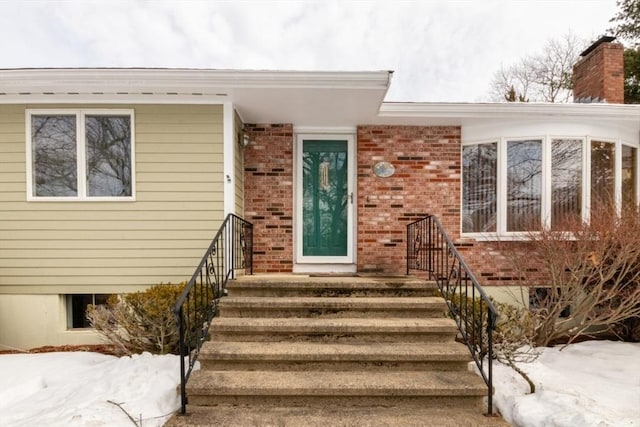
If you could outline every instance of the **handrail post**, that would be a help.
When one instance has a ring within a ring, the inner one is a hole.
[[[493,366],[492,361],[494,356],[493,353],[493,330],[495,329],[497,320],[494,312],[489,309],[488,314],[487,335],[488,343],[487,356],[489,361],[488,366],[488,376],[487,380],[488,392],[488,415],[493,414]]]
[[[185,354],[184,337],[185,333],[184,328],[183,308],[181,305],[177,314],[177,325],[179,333],[179,345],[180,367],[180,379],[184,378],[186,369],[185,364]],[[180,413],[184,415],[186,412],[187,399],[186,398],[186,385],[185,381],[181,381],[180,387],[181,393],[181,406]]]
[[[412,237],[410,233],[410,227],[408,224],[406,227],[407,231],[406,236],[407,236],[406,241],[407,242],[406,249],[406,275],[409,275],[410,271],[411,253],[411,247],[410,242],[412,241]]]

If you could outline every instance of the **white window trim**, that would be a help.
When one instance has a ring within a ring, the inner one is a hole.
[[[135,115],[133,109],[27,109],[25,113],[26,157],[26,200],[30,202],[75,202],[79,201],[88,202],[130,202],[136,200],[136,173],[135,168],[136,164],[135,153]],[[82,179],[86,174],[85,129],[84,123],[86,115],[115,116],[123,116],[127,115],[130,117],[131,133],[131,196],[90,197],[86,195],[86,179]],[[64,115],[76,117],[76,145],[78,186],[77,191],[78,195],[66,197],[58,196],[37,196],[33,194],[33,172],[31,118],[35,115]]]
[[[582,140],[583,147],[582,154],[582,219],[586,222],[590,217],[591,193],[591,142],[595,141],[613,143],[615,148],[615,166],[614,177],[616,212],[620,213],[622,206],[622,144],[636,149],[636,200],[640,203],[640,144],[626,141],[617,138],[603,137],[588,135],[561,135],[550,134],[541,136],[511,136],[463,142],[461,147],[497,143],[497,183],[496,232],[463,232],[463,190],[460,196],[461,213],[460,218],[460,227],[461,237],[474,239],[478,241],[517,241],[530,239],[531,232],[508,232],[506,228],[507,198],[507,141],[542,140],[542,183],[541,218],[542,224],[546,227],[550,226],[552,201],[551,162],[551,151],[552,141],[556,139],[571,139]],[[465,184],[461,173],[461,187]],[[461,164],[463,164],[463,154],[461,149]]]

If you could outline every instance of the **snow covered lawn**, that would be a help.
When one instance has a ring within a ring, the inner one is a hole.
[[[180,405],[176,390],[179,380],[179,359],[176,355],[154,356],[147,354],[119,358],[95,353],[72,352],[68,353],[22,354],[0,355],[0,427],[61,426],[134,426],[128,415],[111,401],[120,405],[133,418],[144,427],[161,426]],[[535,362],[521,365],[537,385],[536,394],[527,394],[528,386],[522,378],[509,368],[499,364],[494,364],[495,404],[508,422],[521,427],[580,427],[587,426],[610,427],[640,427],[640,344],[592,341],[568,346],[560,352],[560,347],[542,349],[542,354]]]
[[[589,341],[565,347],[542,348],[540,357],[532,363],[524,363],[517,365],[525,371],[536,385],[536,394],[528,394],[529,388],[525,380],[512,369],[498,363],[494,364],[495,403],[505,420],[519,427],[539,427],[543,426],[566,427],[623,427],[640,426],[640,343],[626,343],[606,341]]]
[[[88,352],[61,352],[57,353],[23,354],[10,354],[0,355],[0,427],[21,426],[25,427],[42,426],[119,426],[135,425],[123,409],[139,423],[141,418],[143,427],[162,426],[179,407],[179,398],[176,391],[179,380],[179,358],[173,355],[155,356],[148,353],[121,358]],[[110,402],[120,404],[122,409]]]

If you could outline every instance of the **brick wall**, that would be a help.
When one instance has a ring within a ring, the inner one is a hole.
[[[429,213],[439,216],[453,239],[458,237],[460,228],[461,152],[460,127],[452,126],[430,127],[404,126],[359,126],[357,133],[358,245],[358,271],[382,271],[392,273],[403,273],[406,265],[406,224]],[[391,177],[381,178],[374,175],[372,168],[378,161],[387,161],[394,165],[395,173]]]
[[[250,143],[245,149],[245,218],[254,224],[254,272],[292,272],[293,260],[293,148],[294,141],[292,124],[245,124],[244,130],[250,136]]]
[[[573,73],[574,83],[574,101],[588,101],[593,98],[610,103],[624,103],[624,74],[623,45],[615,43],[600,43],[590,52],[583,57],[579,62],[574,65]]]
[[[387,273],[404,273],[406,268],[406,225],[426,214],[433,214],[439,217],[449,236],[453,240],[461,254],[481,283],[491,285],[510,284],[515,274],[508,254],[510,250],[527,251],[527,246],[517,242],[477,242],[472,239],[460,239],[461,191],[461,149],[460,128],[455,126],[418,127],[414,126],[359,126],[358,131],[357,176],[358,186],[358,271],[379,271]],[[378,161],[387,161],[395,166],[395,174],[387,179],[374,176],[372,168]]]
[[[460,239],[461,185],[461,149],[460,128],[455,126],[418,127],[414,126],[359,126],[357,132],[357,243],[358,271],[365,272],[405,273],[406,263],[406,224],[429,214],[437,215],[465,259],[483,284],[508,284],[514,275],[503,252],[505,245],[517,245],[513,242],[476,242],[470,239]],[[250,143],[245,149],[245,218],[254,223],[254,271],[259,272],[291,272],[293,265],[293,163],[293,130],[290,124],[246,124],[244,129],[250,137]],[[395,174],[388,178],[375,177],[372,168],[379,160],[394,164]]]

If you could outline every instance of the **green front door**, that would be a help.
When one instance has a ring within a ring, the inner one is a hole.
[[[348,162],[348,142],[339,140],[304,140],[302,158],[302,183],[303,187],[302,208],[303,236],[303,256],[347,256]]]

